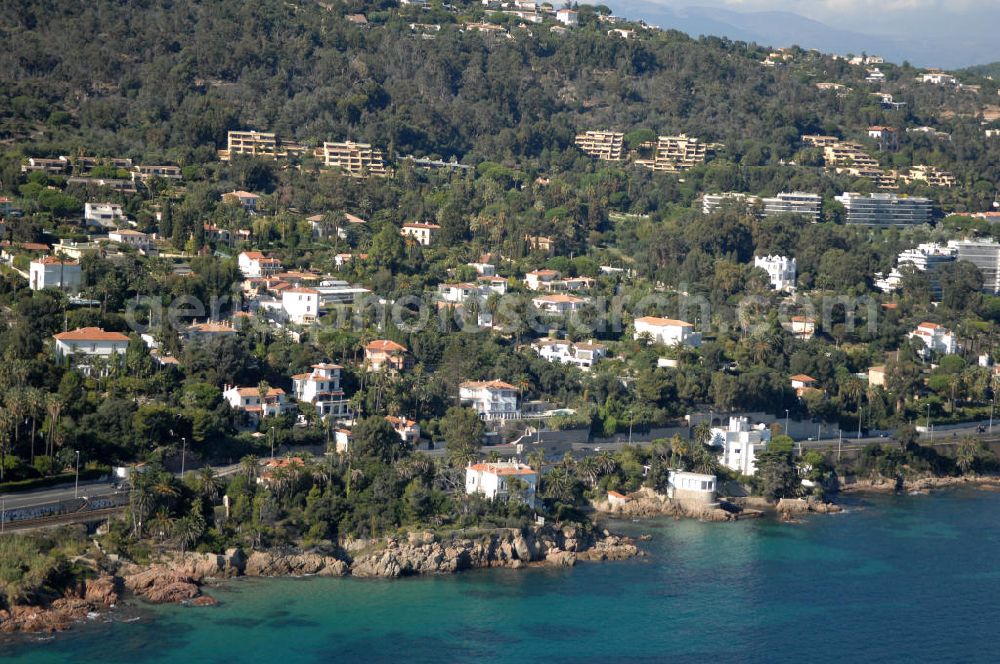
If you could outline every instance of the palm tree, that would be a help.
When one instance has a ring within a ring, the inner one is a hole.
[[[565,502],[572,499],[573,488],[574,480],[570,473],[564,468],[560,467],[555,467],[543,476],[542,480],[543,492],[545,496]]]
[[[979,444],[973,437],[966,437],[959,445],[956,454],[956,465],[963,474],[967,474],[976,465],[979,449]]]
[[[37,417],[44,413],[45,407],[45,400],[43,392],[37,388],[31,387],[26,392],[25,401],[27,413],[31,420],[30,455],[32,466],[35,462],[35,446],[37,426]]]
[[[175,520],[171,515],[168,509],[164,507],[160,507],[153,516],[151,520],[151,526],[155,537],[162,542],[172,531],[174,526]]]
[[[258,392],[261,409],[260,417],[262,421],[266,415],[266,408],[267,398],[270,393],[270,384],[265,380],[261,380],[258,384]]]
[[[6,408],[0,411],[0,480],[3,482],[6,464],[6,456],[12,451],[12,439],[11,435],[14,425],[12,416]]]
[[[248,454],[241,459],[239,465],[239,470],[240,474],[247,478],[250,483],[254,483],[258,477],[259,469],[259,458],[252,454]]]
[[[62,402],[58,394],[51,393],[46,396],[45,406],[48,416],[48,432],[46,450],[46,455],[50,456],[54,456],[54,434],[60,417],[62,406]]]
[[[154,503],[154,495],[152,489],[152,479],[150,475],[144,472],[132,472],[129,479],[131,488],[129,497],[131,514],[133,525],[132,535],[135,539],[141,537],[144,521],[148,515]]]
[[[598,471],[601,476],[609,475],[615,472],[618,467],[618,463],[613,454],[607,451],[601,451],[595,458],[597,462]]]
[[[197,476],[198,494],[211,505],[218,499],[221,489],[221,483],[214,470],[210,465],[206,465],[198,472]]]
[[[597,486],[599,475],[598,460],[592,456],[588,456],[581,461],[576,468],[584,475],[592,488]]]

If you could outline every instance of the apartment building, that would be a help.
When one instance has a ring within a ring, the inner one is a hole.
[[[583,152],[598,159],[610,161],[622,161],[624,153],[624,134],[619,132],[597,131],[588,131],[575,137],[575,144]]]
[[[957,260],[972,262],[980,271],[983,277],[983,291],[994,294],[1000,294],[1000,244],[992,240],[962,240],[958,241],[950,241],[947,246],[957,251]]]
[[[901,227],[929,223],[932,215],[932,203],[929,199],[920,197],[907,197],[889,193],[875,193],[867,195],[850,192],[846,192],[835,199],[846,207],[848,224],[871,226],[896,226]]]
[[[761,199],[764,206],[764,216],[769,217],[780,214],[795,214],[806,218],[812,222],[819,222],[821,217],[822,197],[818,194],[802,192],[781,192],[777,196]]]
[[[132,171],[132,177],[133,181],[137,179],[143,181],[156,177],[178,181],[182,179],[181,168],[173,165],[136,165]]]
[[[957,184],[957,180],[955,176],[948,171],[931,166],[925,165],[918,165],[911,168],[905,173],[901,174],[901,179],[908,184],[916,182],[923,182],[930,186],[951,188]]]
[[[885,278],[878,274],[875,285],[885,292],[889,292],[898,287],[902,280],[900,269],[905,265],[910,265],[915,269],[926,274],[930,283],[933,296],[937,299],[941,296],[941,289],[938,271],[942,266],[957,261],[959,252],[958,248],[953,246],[943,246],[936,243],[923,243],[914,248],[906,250],[897,255],[897,265]],[[993,255],[995,265],[997,255]]]
[[[259,132],[251,130],[247,131],[228,131],[228,139],[227,158],[236,155],[241,155],[253,157],[263,157],[276,158],[278,154],[278,145],[276,135],[270,132]]]
[[[54,159],[49,158],[31,157],[27,158],[21,169],[22,172],[64,173],[69,168],[69,162],[66,157],[62,156]]]
[[[682,134],[677,136],[659,136],[655,147],[652,160],[636,160],[636,163],[657,172],[678,173],[705,162],[709,146],[697,139]]]
[[[737,201],[744,204],[751,210],[759,206],[761,215],[765,218],[781,214],[796,214],[804,217],[813,222],[819,222],[821,215],[822,198],[817,194],[798,192],[787,193],[783,192],[774,197],[763,198],[743,193],[730,192],[717,194],[705,194],[702,199],[702,211],[706,214],[710,214],[720,209],[726,201]]]
[[[336,168],[354,177],[363,177],[369,175],[384,176],[388,174],[385,168],[382,151],[373,147],[369,144],[348,141],[344,142],[324,142],[323,146],[315,152],[322,160],[325,167]]]

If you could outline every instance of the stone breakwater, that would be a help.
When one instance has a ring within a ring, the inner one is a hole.
[[[202,586],[211,581],[238,577],[331,576],[351,575],[362,578],[396,578],[404,576],[453,573],[476,568],[501,568],[518,569],[533,565],[573,566],[579,561],[623,560],[642,554],[631,538],[572,527],[539,526],[528,529],[496,529],[475,534],[441,537],[430,532],[411,533],[406,537],[351,542],[333,555],[316,552],[265,550],[246,553],[234,548],[223,554],[171,553],[148,565],[121,562],[114,573],[83,582],[66,590],[62,596],[42,606],[15,606],[8,610],[0,610],[0,632],[52,632],[62,630],[93,612],[113,608],[123,594],[128,593],[152,603],[188,603],[199,606],[215,604],[215,599],[201,593]]]

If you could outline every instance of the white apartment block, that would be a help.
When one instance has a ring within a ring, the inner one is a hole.
[[[747,417],[730,417],[727,428],[715,427],[711,429],[710,446],[715,447],[722,447],[722,453],[719,458],[720,464],[745,476],[753,476],[756,471],[755,461],[757,454],[766,447],[771,438],[771,431],[763,424],[752,426]]]
[[[1000,244],[992,240],[964,240],[954,241],[948,242],[948,247],[957,250],[957,260],[972,262],[981,272],[983,279],[983,291],[994,294],[1000,294]]]
[[[694,325],[685,321],[649,316],[635,319],[633,339],[639,339],[648,334],[654,343],[659,343],[669,346],[684,345],[694,347],[699,347],[701,343],[701,333],[694,331]]]
[[[510,488],[509,480],[515,478],[523,483],[521,495],[524,503],[533,508],[535,504],[535,498],[538,481],[538,473],[525,464],[513,460],[505,462],[479,463],[470,465],[466,469],[466,491],[467,495],[480,494],[491,500],[508,500],[510,496]]]
[[[42,290],[48,288],[57,288],[72,294],[79,293],[82,282],[82,271],[79,262],[48,256],[32,261],[29,266],[29,285],[32,290]]]
[[[796,276],[796,258],[777,255],[760,257],[754,256],[754,267],[763,269],[767,272],[772,287],[778,291],[791,292],[795,290]]]
[[[320,303],[320,294],[317,289],[301,287],[287,289],[282,292],[282,308],[290,321],[297,324],[308,324],[316,321],[319,315]]]
[[[310,403],[315,406],[317,413],[321,418],[331,417],[335,419],[346,419],[352,417],[352,411],[341,387],[341,366],[329,363],[312,364],[312,372],[292,375],[293,389],[296,400],[302,403]]]
[[[907,197],[889,193],[876,193],[865,195],[850,192],[846,192],[835,199],[846,207],[848,224],[872,226],[893,226],[902,227],[928,223],[931,221],[932,203],[929,199],[920,197]]]
[[[941,266],[951,263],[957,260],[959,253],[958,248],[953,246],[943,246],[936,243],[922,243],[915,248],[906,250],[897,255],[896,266],[886,278],[877,274],[876,286],[885,292],[889,292],[896,289],[902,281],[902,275],[899,268],[905,265],[910,265],[918,271],[926,273],[930,282],[933,294],[939,298],[941,294],[940,282],[937,273]]]
[[[459,387],[461,403],[473,408],[483,420],[520,419],[520,411],[518,407],[518,392],[517,388],[503,381],[494,380],[492,381],[469,381],[461,383]]]
[[[781,192],[775,197],[763,198],[762,202],[764,206],[764,217],[770,217],[780,214],[794,214],[802,216],[815,223],[820,221],[822,202],[822,197],[818,194],[802,192]]]

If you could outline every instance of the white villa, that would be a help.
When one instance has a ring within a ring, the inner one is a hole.
[[[538,473],[528,466],[516,461],[480,463],[470,465],[466,469],[466,493],[470,495],[478,493],[491,500],[508,500],[510,496],[510,490],[509,479],[515,478],[523,482],[522,497],[524,503],[533,508],[535,504],[535,495],[538,482]]]
[[[418,243],[423,246],[431,246],[440,228],[438,224],[415,222],[403,224],[400,232],[402,236],[412,238]]]
[[[946,355],[955,354],[958,350],[958,345],[954,334],[949,330],[938,324],[928,322],[924,322],[919,324],[915,330],[907,336],[911,339],[918,339],[922,341],[925,347],[925,352],[935,352]]]
[[[469,381],[459,384],[461,404],[471,406],[483,420],[520,419],[520,412],[518,405],[518,390],[514,386],[499,380],[491,381]]]
[[[563,294],[552,294],[550,295],[540,296],[532,299],[532,303],[534,307],[546,313],[563,314],[581,309],[588,301],[584,298]]]
[[[153,240],[148,234],[138,231],[130,229],[120,229],[109,232],[108,237],[109,241],[126,246],[131,247],[143,252],[148,252],[156,246]]]
[[[312,372],[292,375],[294,397],[301,403],[312,403],[315,407],[319,416],[324,418],[328,416],[338,419],[346,419],[353,415],[340,384],[342,366],[329,363],[312,364]]]
[[[281,263],[278,259],[266,257],[264,254],[258,251],[244,251],[239,254],[238,259],[238,266],[245,277],[252,278],[258,278],[272,275],[280,271],[282,267]]]
[[[389,416],[385,416],[385,420],[390,423],[403,442],[416,446],[419,442],[421,431],[419,424],[415,420],[410,420],[404,417]]]
[[[285,392],[280,388],[270,387],[266,397],[262,401],[259,387],[251,387],[226,386],[223,392],[223,397],[234,410],[239,410],[254,417],[266,417],[280,415],[295,406],[287,402]]]
[[[302,324],[315,322],[319,314],[320,302],[320,294],[318,290],[311,288],[299,287],[287,289],[282,292],[282,307],[291,322]]]
[[[124,222],[126,218],[121,205],[113,203],[95,203],[87,202],[85,205],[84,217],[87,226],[97,226],[106,229],[113,228],[117,228],[120,222]]]
[[[644,335],[649,335],[654,342],[670,346],[683,345],[699,347],[701,343],[701,334],[694,331],[694,325],[685,321],[649,316],[634,319],[634,339],[639,339]]]
[[[790,292],[795,290],[796,274],[796,259],[778,255],[760,257],[754,256],[754,266],[767,272],[772,287],[778,291],[786,291]]]
[[[58,288],[70,293],[78,293],[81,287],[82,277],[81,265],[77,262],[50,256],[46,256],[31,262],[29,266],[29,285],[32,290],[42,290],[48,288]]]
[[[557,362],[574,365],[585,371],[589,371],[591,367],[601,359],[607,356],[607,350],[605,345],[591,341],[585,343],[549,338],[544,338],[533,341],[532,346],[541,357],[551,362]]]
[[[123,356],[127,349],[129,342],[128,336],[119,332],[110,332],[98,327],[84,327],[54,335],[57,358],[71,357],[75,355],[82,355],[96,357],[104,357]]]
[[[756,471],[755,461],[757,453],[765,448],[771,437],[771,431],[763,424],[752,426],[747,417],[730,417],[728,428],[716,427],[711,429],[710,445],[714,447],[722,447],[723,451],[719,458],[722,465],[745,476],[753,476]]]

